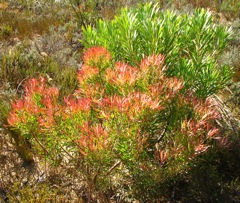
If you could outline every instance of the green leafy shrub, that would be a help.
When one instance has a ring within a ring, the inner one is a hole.
[[[139,65],[141,58],[153,54],[164,54],[168,69],[167,74],[170,76],[177,76],[185,81],[185,87],[194,91],[197,96],[204,98],[214,93],[225,85],[230,76],[230,69],[226,66],[220,66],[217,61],[226,47],[231,37],[231,31],[221,26],[214,24],[210,12],[201,9],[195,10],[192,15],[181,14],[179,15],[169,11],[160,11],[157,5],[148,3],[143,6],[133,9],[124,8],[112,21],[104,20],[99,20],[94,29],[90,26],[83,28],[83,36],[82,43],[87,48],[94,46],[104,46],[110,51],[114,59],[126,61],[132,65]]]
[[[12,109],[8,118],[8,122],[11,128],[19,130],[22,136],[29,140],[35,152],[45,157],[53,164],[62,167],[65,162],[69,167],[74,166],[77,173],[84,177],[84,182],[87,186],[88,200],[95,198],[105,201],[110,198],[111,190],[123,198],[137,199],[144,201],[149,201],[160,192],[158,185],[161,181],[174,175],[186,169],[190,161],[210,148],[214,139],[221,139],[218,135],[218,131],[213,122],[219,116],[215,107],[216,103],[213,99],[201,100],[193,97],[190,93],[187,97],[179,94],[183,86],[183,82],[175,77],[166,77],[166,68],[163,55],[152,55],[141,60],[139,67],[122,62],[114,62],[110,54],[104,47],[92,47],[83,56],[84,63],[78,74],[79,87],[73,94],[66,97],[62,103],[58,101],[59,91],[57,87],[51,87],[45,77],[33,78],[25,82],[23,97],[12,103]]]

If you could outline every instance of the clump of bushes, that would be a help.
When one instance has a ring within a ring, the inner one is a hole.
[[[231,38],[231,31],[221,26],[214,24],[210,12],[202,9],[197,9],[191,14],[183,14],[177,15],[173,12],[167,11],[161,11],[156,4],[149,3],[134,9],[125,8],[112,21],[104,20],[99,20],[94,28],[90,26],[83,28],[83,36],[82,43],[87,48],[94,46],[105,46],[111,53],[114,59],[119,60],[123,60],[133,65],[138,65],[142,57],[154,54],[164,54],[168,68],[167,75],[172,76],[176,76],[183,79],[187,89],[191,88],[198,97],[205,98],[225,86],[230,76],[230,68],[226,66],[220,66],[217,61],[223,52]]]
[[[216,121],[221,117],[218,111],[218,102],[211,96],[224,86],[230,77],[231,68],[217,63],[231,37],[231,31],[223,27],[215,25],[209,12],[199,9],[190,15],[182,14],[178,15],[168,11],[160,11],[157,5],[151,3],[131,9],[125,8],[112,21],[104,20],[98,21],[95,28],[86,25],[89,23],[93,25],[93,11],[98,9],[97,1],[85,2],[81,5],[74,1],[70,1],[83,28],[83,44],[86,48],[82,59],[84,64],[77,70],[80,59],[76,60],[78,52],[72,52],[64,38],[72,39],[73,33],[66,33],[62,27],[57,30],[49,29],[50,36],[46,35],[27,45],[21,44],[15,49],[8,50],[0,59],[3,81],[23,85],[21,97],[11,103],[11,112],[7,113],[9,106],[4,100],[0,105],[6,108],[2,115],[8,114],[8,118],[4,117],[1,121],[14,138],[17,150],[22,158],[31,162],[37,160],[44,161],[48,171],[65,171],[64,177],[74,180],[72,188],[74,195],[80,195],[79,200],[107,202],[111,199],[116,201],[131,202],[138,200],[144,202],[160,202],[165,195],[164,184],[177,181],[177,177],[190,169],[203,154],[217,146],[226,144],[226,139],[221,134]],[[36,186],[28,185],[23,187],[15,186],[9,189],[9,198],[20,201],[25,198],[50,200],[49,196],[55,198],[64,196],[62,188],[55,189],[55,183],[48,176],[51,183],[45,182]],[[16,197],[12,196],[16,187],[21,189]],[[68,29],[76,28],[70,21]],[[59,185],[69,189],[60,180]],[[50,193],[45,193],[45,188]],[[39,194],[34,193],[39,189]]]
[[[166,77],[166,68],[164,56],[160,54],[143,58],[139,66],[132,66],[123,62],[113,62],[111,54],[103,47],[93,47],[86,51],[83,57],[84,64],[78,74],[79,88],[71,95],[65,97],[63,103],[58,101],[59,91],[58,87],[51,87],[44,77],[30,79],[25,84],[23,97],[12,103],[12,110],[8,118],[8,122],[11,128],[19,130],[22,136],[28,140],[35,151],[48,159],[51,164],[61,167],[65,165],[70,166],[75,165],[77,173],[81,174],[88,189],[88,198],[108,199],[112,190],[124,196],[125,191],[119,191],[125,188],[128,192],[127,198],[149,201],[159,192],[157,185],[163,180],[186,169],[189,162],[212,147],[213,140],[220,139],[214,120],[220,117],[215,107],[216,103],[213,99],[201,100],[196,98],[189,92],[188,96],[182,95],[183,81],[174,77]]]
[[[6,83],[10,84],[11,88],[20,90],[22,82],[29,77],[37,77],[37,75],[42,74],[48,75],[49,79],[54,78],[55,83],[59,85],[62,94],[67,94],[73,92],[77,85],[77,81],[76,74],[78,68],[78,64],[81,62],[79,50],[74,50],[69,42],[63,34],[66,33],[66,28],[61,26],[58,30],[53,27],[49,28],[49,34],[45,34],[40,37],[36,37],[32,40],[27,39],[15,45],[16,46],[8,47],[6,43],[2,47],[2,52],[0,55],[0,69],[2,85],[4,87]]]
[[[29,0],[28,1],[24,0],[15,1],[7,0],[0,4],[0,16],[1,14],[0,23],[3,24],[0,33],[0,39],[11,40],[17,38],[22,40],[28,38],[33,38],[37,34],[43,34],[48,32],[50,26],[54,26],[58,27],[72,20],[73,14],[69,5],[66,0],[61,2],[53,0],[48,1],[44,0],[35,1]]]

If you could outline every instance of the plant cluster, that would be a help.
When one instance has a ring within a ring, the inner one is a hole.
[[[99,0],[68,0],[70,4],[73,11],[74,11],[75,15],[78,20],[79,24],[86,28],[89,24],[94,25],[98,19],[103,18],[112,19],[116,13],[118,13],[121,8],[126,6],[131,7],[137,6],[138,4],[147,2],[148,1],[144,0],[139,1],[135,0],[128,1],[124,0],[111,0],[107,1]]]
[[[239,110],[238,43],[238,20],[232,23],[232,29],[235,35],[228,53],[224,51],[232,37],[232,31],[216,24],[215,17],[220,18],[218,23],[223,23],[222,14],[216,14],[212,17],[210,12],[200,9],[193,11],[192,7],[182,7],[189,3],[196,7],[209,7],[216,10],[232,7],[231,15],[238,15],[236,0],[227,0],[222,3],[215,1],[211,6],[207,0],[194,1],[190,0],[180,1],[170,0],[152,1],[158,2],[161,8],[144,0],[112,0],[108,1],[96,0],[50,0],[26,1],[0,0],[0,78],[1,82],[0,97],[0,201],[19,202],[158,202],[180,201],[187,202],[229,201],[238,202],[239,183],[238,178],[239,164]],[[234,66],[236,71],[232,83],[218,95],[214,94],[225,85],[232,71],[228,65]],[[179,11],[172,12],[160,9],[174,7],[183,9],[184,14]],[[128,7],[120,11],[121,6]]]
[[[35,37],[31,40],[28,39],[24,40],[20,43],[18,43],[14,46],[9,46],[5,43],[1,46],[0,61],[0,72],[1,84],[4,88],[8,83],[12,89],[17,89],[19,94],[21,88],[21,83],[29,77],[37,77],[37,75],[42,74],[47,75],[49,79],[54,78],[55,84],[56,82],[61,90],[61,94],[67,94],[73,92],[77,85],[77,76],[76,78],[77,67],[80,61],[81,61],[78,50],[73,50],[73,45],[69,43],[68,39],[65,38],[66,29],[70,29],[69,26],[71,25],[66,25],[66,27],[61,27],[56,30],[53,26],[49,30],[49,34],[45,34],[41,36]],[[74,38],[71,35],[70,38]],[[76,46],[79,44],[73,44]]]
[[[239,18],[240,16],[240,2],[235,0],[228,0],[226,1],[222,1],[219,7],[220,7],[219,10],[221,12],[226,13],[227,16],[232,17]]]
[[[0,39],[5,40],[10,40],[15,38],[22,39],[29,37],[30,38],[37,34],[42,34],[48,31],[49,26],[55,26],[57,27],[65,23],[70,21],[73,15],[70,11],[70,6],[66,2],[62,1],[61,3],[54,0],[49,1],[43,0],[34,1],[30,0],[21,0],[17,1],[7,0],[2,3],[0,2],[0,17],[1,15],[0,21],[1,25]]]
[[[177,8],[178,10],[182,10],[194,8],[201,8],[210,9],[215,12],[223,14],[228,18],[237,18],[239,17],[240,5],[238,1],[234,0],[227,0],[223,1],[219,0],[214,0],[210,2],[211,1],[205,0],[197,0],[199,1],[193,0],[184,0],[180,1],[176,0],[161,0],[160,2],[158,1],[162,7],[166,8],[173,7]]]
[[[183,79],[187,89],[191,88],[195,93],[199,97],[205,98],[223,87],[230,77],[230,68],[226,66],[220,66],[217,61],[223,52],[231,38],[231,31],[221,26],[215,25],[211,16],[210,12],[201,9],[195,10],[192,15],[182,14],[178,15],[173,12],[160,10],[157,4],[148,3],[135,9],[124,8],[112,21],[106,20],[99,20],[94,28],[90,26],[83,28],[83,38],[81,41],[86,48],[94,46],[105,46],[110,52],[114,59],[126,61],[133,65],[139,63],[142,57],[154,54],[164,54],[166,62],[168,66],[168,75],[173,76],[177,76]]]
[[[78,73],[79,87],[74,94],[67,96],[62,103],[58,102],[59,92],[58,87],[51,87],[44,77],[30,79],[24,84],[24,97],[12,103],[12,110],[8,118],[9,127],[19,130],[22,136],[30,142],[34,150],[46,157],[52,164],[60,166],[63,162],[70,165],[74,162],[80,164],[78,172],[84,176],[90,194],[95,194],[104,199],[110,190],[118,190],[119,186],[132,190],[132,197],[138,200],[137,195],[144,191],[147,195],[142,195],[141,200],[148,200],[157,193],[156,184],[165,178],[173,175],[185,169],[190,161],[207,150],[215,139],[221,139],[218,135],[219,130],[214,126],[214,120],[219,117],[215,107],[216,103],[210,97],[205,101],[193,97],[189,91],[188,98],[180,94],[183,87],[183,82],[175,77],[168,78],[165,73],[167,68],[164,62],[164,56],[160,54],[143,58],[138,66],[132,66],[124,62],[113,62],[110,53],[103,47],[94,47],[87,50],[83,57],[84,64]]]

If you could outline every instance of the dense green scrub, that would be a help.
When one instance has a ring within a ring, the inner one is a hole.
[[[135,65],[139,64],[142,57],[154,54],[152,53],[165,55],[166,64],[168,67],[167,74],[170,76],[178,76],[184,80],[186,88],[192,89],[197,96],[205,98],[225,86],[230,77],[231,68],[224,66],[220,66],[217,61],[225,49],[228,43],[231,39],[231,31],[224,27],[214,23],[210,12],[202,9],[195,10],[193,13],[176,15],[176,13],[168,11],[161,11],[158,6],[150,3],[135,9],[123,9],[120,14],[116,16],[114,20],[110,21],[106,20],[99,20],[94,28],[89,26],[83,29],[83,38],[82,43],[87,48],[93,46],[105,46],[111,53],[116,60],[123,60]]]

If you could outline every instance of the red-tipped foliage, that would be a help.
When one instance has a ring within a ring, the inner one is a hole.
[[[84,123],[79,128],[81,133],[80,138],[77,142],[79,147],[80,153],[85,156],[90,152],[91,153],[96,153],[106,148],[107,146],[107,139],[108,133],[103,127],[101,124],[92,125],[92,126],[88,123],[90,122],[86,122]]]
[[[59,91],[58,88],[54,87],[49,87],[46,82],[46,78],[42,77],[39,77],[39,79],[34,78],[29,80],[26,82],[24,87],[25,93],[24,97],[12,103],[13,108],[9,115],[8,120],[9,124],[13,126],[18,123],[24,123],[28,121],[28,117],[35,116],[37,116],[39,121],[41,121],[40,122],[42,126],[44,121],[46,124],[43,125],[47,125],[53,125],[53,120],[54,115],[58,110],[58,106],[57,99],[59,95]]]
[[[93,48],[89,48],[84,54],[82,58],[85,64],[89,66],[96,67],[104,65],[108,65],[109,64],[111,60],[111,56],[109,52],[108,52],[106,48],[102,47],[91,47]]]
[[[127,84],[132,85],[135,83],[138,77],[139,69],[135,67],[131,67],[131,66],[123,62],[119,62],[115,63],[114,69],[109,69],[106,73],[106,77],[107,81],[116,85],[123,85]]]
[[[107,153],[114,159],[123,159],[127,166],[126,160],[142,169],[149,162],[149,167],[158,164],[163,167],[166,163],[170,167],[177,161],[183,161],[187,162],[196,156],[206,151],[211,145],[211,141],[220,137],[214,121],[219,118],[214,100],[209,98],[205,101],[193,97],[191,93],[182,96],[181,92],[184,82],[177,78],[170,78],[165,75],[164,55],[154,55],[144,58],[138,67],[133,67],[123,62],[117,62],[111,65],[111,56],[105,48],[99,47],[93,47],[86,51],[83,57],[84,64],[78,74],[80,88],[74,94],[66,97],[62,103],[58,101],[59,92],[57,88],[50,87],[44,77],[28,80],[25,84],[25,95],[20,99],[12,103],[12,110],[9,115],[8,121],[10,125],[24,131],[32,126],[37,126],[34,133],[48,137],[45,145],[61,149],[66,140],[71,140],[72,148],[77,147],[74,151],[78,151],[82,157],[96,160],[97,156],[102,164],[102,156]],[[152,159],[142,160],[145,154],[152,154]],[[149,149],[155,152],[149,153]],[[55,145],[48,144],[54,142]],[[53,134],[56,139],[52,138]]]

